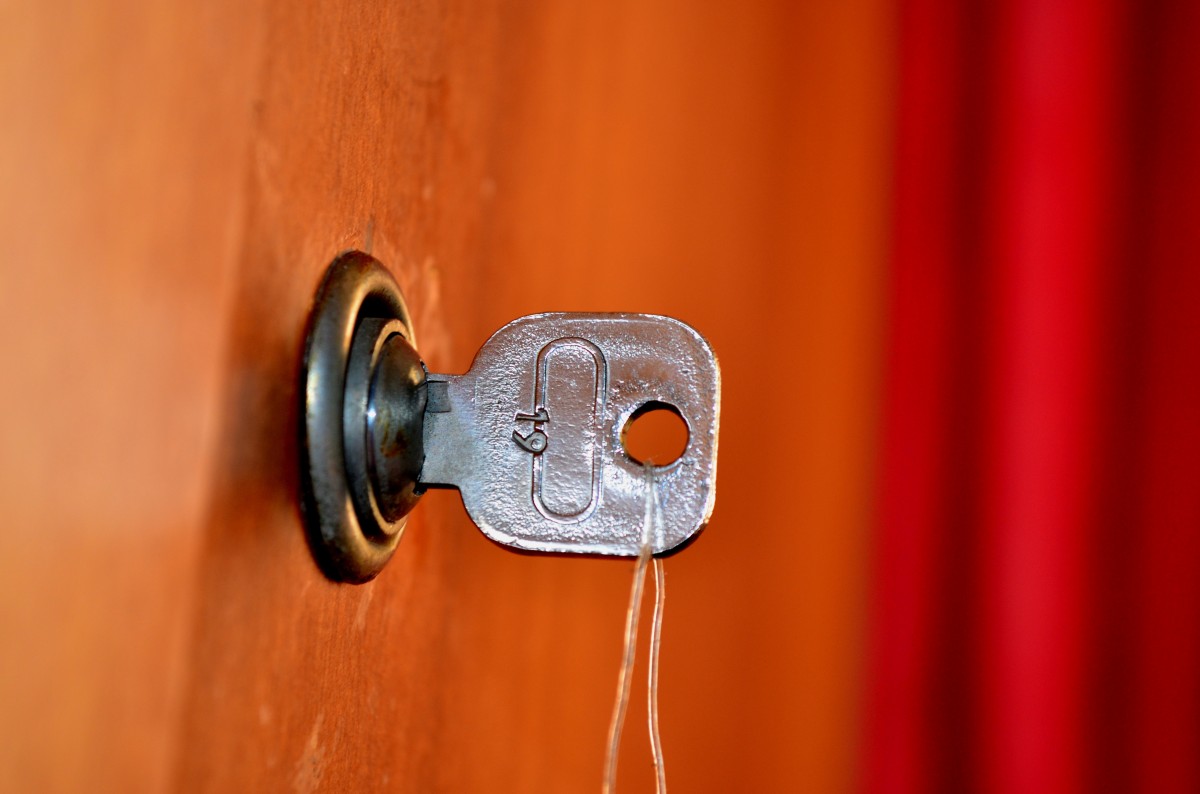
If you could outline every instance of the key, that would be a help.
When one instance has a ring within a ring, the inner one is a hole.
[[[678,460],[654,470],[652,480],[660,509],[650,544],[655,555],[678,548],[703,530],[714,505],[720,382],[719,364],[708,342],[685,323],[667,317],[642,314],[547,313],[519,318],[500,329],[480,349],[469,371],[461,376],[428,374],[423,430],[424,462],[419,478],[420,487],[457,487],[470,518],[492,541],[524,551],[636,556],[642,548],[648,481],[644,468],[625,451],[621,436],[626,423],[644,407],[667,407],[677,412],[688,428],[688,443]]]

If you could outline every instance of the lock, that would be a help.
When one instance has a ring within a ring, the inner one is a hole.
[[[307,333],[303,367],[301,462],[305,518],[314,555],[327,576],[338,581],[365,582],[377,575],[394,551],[402,535],[406,516],[418,500],[417,482],[424,456],[421,428],[426,396],[425,371],[417,353],[411,318],[397,284],[379,262],[362,252],[348,252],[338,257],[328,269],[317,293]],[[377,399],[386,392],[388,400]]]
[[[494,542],[523,551],[621,556],[670,553],[683,547],[707,524],[714,504],[720,383],[719,365],[707,340],[683,322],[658,315],[553,313],[522,317],[501,328],[482,346],[467,374],[428,374],[417,352],[411,320],[397,285],[380,263],[359,251],[335,259],[318,290],[306,344],[303,379],[302,477],[310,542],[321,569],[334,580],[363,583],[378,574],[399,543],[406,517],[427,487],[457,487],[472,521]],[[687,426],[688,440],[679,459],[651,471],[623,448],[624,427],[643,410],[664,407],[675,412]],[[640,524],[650,497],[664,507],[656,531],[647,537]]]

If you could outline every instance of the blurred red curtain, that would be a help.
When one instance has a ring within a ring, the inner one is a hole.
[[[899,72],[886,379],[865,734],[865,789],[879,792],[958,791],[1053,792],[1120,790],[1155,792],[1200,792],[1200,2],[1024,1],[993,5],[914,0],[898,5]]]

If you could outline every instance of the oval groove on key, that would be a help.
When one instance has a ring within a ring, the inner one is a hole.
[[[564,523],[570,523],[585,520],[599,504],[601,482],[600,471],[603,435],[598,426],[603,416],[607,385],[607,365],[601,350],[593,343],[580,338],[560,338],[544,346],[538,353],[536,380],[537,409],[544,410],[548,418],[544,426],[549,441],[545,451],[533,459],[533,501],[539,512],[549,519]]]

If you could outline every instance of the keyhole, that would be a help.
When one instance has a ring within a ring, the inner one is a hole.
[[[622,443],[628,456],[639,464],[649,463],[661,467],[671,464],[681,456],[686,449],[689,438],[688,426],[675,406],[659,401],[651,401],[638,408],[624,425],[621,435]]]

